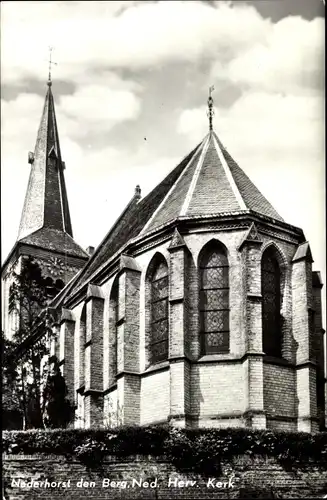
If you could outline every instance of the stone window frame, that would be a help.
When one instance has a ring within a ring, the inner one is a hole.
[[[145,274],[145,291],[144,289],[145,297],[145,368],[147,369],[149,366],[168,361],[169,355],[170,320],[169,292],[170,280],[170,271],[169,260],[161,252],[156,252],[150,261]],[[167,318],[168,322],[167,341],[167,352],[165,359],[157,360],[153,359],[151,347],[152,331],[151,327],[152,311],[152,306],[151,295],[152,297],[151,282],[152,278],[157,268],[162,263],[166,264],[167,270],[168,281],[167,288]]]
[[[200,356],[216,354],[228,354],[230,351],[230,262],[228,249],[219,239],[212,239],[204,245],[199,253],[198,260],[198,307],[199,329]],[[227,290],[227,301],[228,307],[225,307],[221,310],[225,312],[225,316],[224,321],[228,322],[228,329],[222,331],[223,335],[223,343],[222,347],[218,346],[213,346],[209,349],[206,347],[205,336],[208,332],[204,332],[204,315],[205,309],[202,309],[202,294],[206,289],[202,287],[203,270],[207,268],[201,264],[214,249],[218,249],[226,259],[226,264],[218,267],[222,267],[227,268],[227,282],[228,286],[220,287],[216,287],[212,290]]]

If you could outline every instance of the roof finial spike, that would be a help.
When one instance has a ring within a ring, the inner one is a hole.
[[[49,46],[49,70],[47,86],[48,84],[49,88],[52,84],[51,73],[51,65],[53,64],[57,65],[57,63],[53,61],[52,60],[52,53],[53,47]]]
[[[208,107],[207,114],[209,118],[209,131],[212,131],[213,127],[212,126],[212,119],[214,114],[213,103],[212,93],[214,89],[214,87],[213,85],[209,87],[209,95],[207,103],[208,103]]]

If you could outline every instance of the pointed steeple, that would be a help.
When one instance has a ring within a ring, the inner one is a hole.
[[[54,100],[51,88],[52,83],[50,78],[48,84],[48,88],[36,142],[34,153],[29,153],[29,162],[31,165],[30,175],[19,229],[18,240],[30,235],[41,228],[50,229],[66,233],[72,237],[72,230],[68,202],[63,170],[65,166],[61,156],[58,131],[55,112]]]

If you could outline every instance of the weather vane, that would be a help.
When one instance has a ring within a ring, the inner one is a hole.
[[[211,132],[212,128],[212,118],[214,114],[213,103],[212,93],[214,89],[214,87],[213,85],[209,87],[209,95],[207,103],[208,103],[208,109],[207,114],[209,118],[209,129]]]
[[[52,85],[51,74],[51,65],[53,64],[57,65],[57,63],[53,61],[52,60],[52,55],[53,47],[50,46],[49,49],[49,67],[48,82],[48,86],[50,86]]]

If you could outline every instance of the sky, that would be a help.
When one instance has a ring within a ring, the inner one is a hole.
[[[313,269],[322,271],[322,280],[326,283],[325,186],[324,50],[324,0],[309,0],[113,2],[82,1],[20,2],[4,0],[1,4],[1,161],[2,261],[6,258],[16,239],[29,174],[28,151],[33,151],[47,87],[48,65],[48,47],[53,46],[52,90],[54,95],[62,155],[66,165],[65,174],[75,241],[84,247],[97,246],[133,195],[135,187],[139,183],[144,196],[201,141],[208,131],[206,108],[209,86],[214,85],[214,129],[231,155],[287,222],[302,228],[311,246],[314,260]]]

